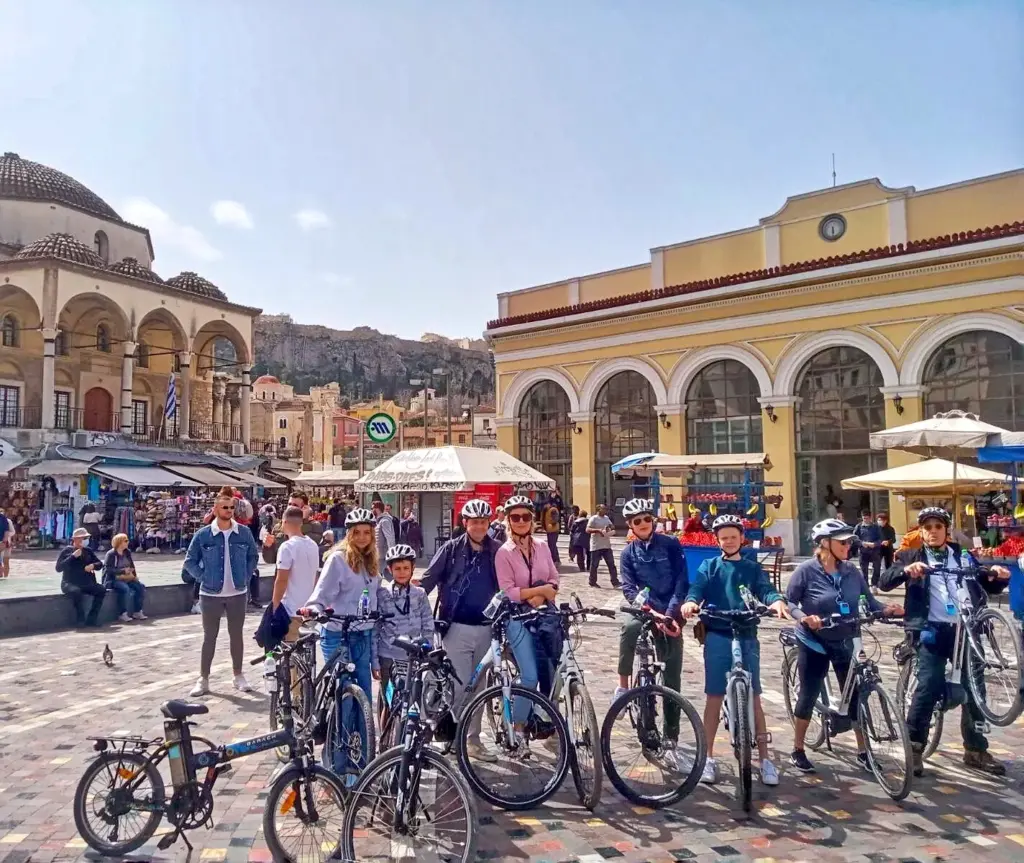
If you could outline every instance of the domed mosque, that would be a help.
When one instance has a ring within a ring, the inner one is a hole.
[[[1,431],[37,430],[43,434],[17,439],[54,440],[77,431],[118,433],[142,441],[188,439],[212,443],[237,455],[249,445],[249,397],[253,323],[260,310],[232,303],[218,286],[193,271],[164,278],[154,270],[155,251],[148,228],[127,223],[109,203],[78,180],[53,168],[7,151],[0,159],[0,421]]]

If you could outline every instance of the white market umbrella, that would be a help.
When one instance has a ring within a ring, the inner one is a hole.
[[[451,492],[472,490],[477,484],[496,484],[515,485],[530,490],[554,489],[556,482],[528,465],[500,450],[469,447],[448,446],[406,450],[399,452],[355,482],[356,492]]]
[[[931,457],[946,457],[952,459],[953,471],[951,487],[954,506],[954,518],[959,523],[959,509],[956,503],[958,469],[957,460],[966,453],[985,447],[990,436],[1004,434],[1005,430],[981,421],[976,415],[958,410],[940,413],[929,419],[890,429],[886,429],[870,434],[871,449],[882,450],[894,449]]]
[[[1011,486],[1013,481],[1012,477],[993,471],[969,465],[957,465],[945,459],[931,459],[842,480],[842,488],[849,490],[888,491],[928,494],[948,493],[953,488],[954,476],[960,491],[980,491]]]

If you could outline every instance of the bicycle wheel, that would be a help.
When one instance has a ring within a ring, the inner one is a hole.
[[[784,653],[782,682],[783,686],[783,692],[787,714],[791,722],[795,724],[796,719],[794,711],[800,696],[800,687],[798,667],[798,649],[794,648]],[[819,712],[815,709],[812,713],[805,738],[805,745],[816,751],[825,743],[825,728]]]
[[[614,787],[631,802],[653,808],[660,808],[678,802],[691,793],[698,783],[705,764],[707,749],[701,719],[689,701],[677,692],[656,683],[629,690],[612,703],[602,725],[601,744],[603,766]],[[674,740],[666,733],[669,720],[677,712],[679,719],[678,739]]]
[[[75,824],[79,834],[92,849],[105,856],[121,856],[136,850],[153,836],[162,819],[165,794],[163,781],[157,769],[142,754],[134,752],[117,753],[103,752],[88,765],[76,789],[73,803]],[[98,779],[99,789],[92,789]]]
[[[749,704],[750,690],[743,679],[735,679],[730,682],[728,699],[735,724],[735,756],[738,762],[739,794],[741,804],[745,812],[750,812],[752,801],[752,773],[751,730],[749,718]]]
[[[917,669],[917,656],[900,665],[900,672],[897,684],[897,701],[905,719],[909,714],[909,709],[918,686]],[[935,706],[932,713],[927,739],[922,752],[922,759],[929,759],[937,749],[941,740],[945,716],[941,699]]]
[[[263,832],[273,859],[293,863],[316,863],[334,858],[338,854],[345,807],[345,788],[333,773],[319,765],[306,766],[294,765],[280,773],[270,787],[263,811]]]
[[[558,790],[569,770],[568,734],[565,721],[554,705],[536,691],[512,685],[510,704],[505,704],[503,687],[499,685],[483,690],[467,704],[457,727],[455,745],[460,770],[475,793],[494,806],[514,811],[533,808],[548,799]],[[524,730],[510,734],[511,710],[522,701],[529,702],[529,711],[523,714],[531,717]],[[496,730],[487,727],[482,719],[496,712],[502,717]],[[552,726],[554,731],[536,746],[537,729]],[[476,728],[480,728],[480,743],[469,740]]]
[[[583,806],[592,811],[600,800],[603,770],[600,755],[600,731],[594,706],[586,686],[578,681],[572,680],[569,685],[567,713],[571,718],[570,763],[573,779],[580,802]]]
[[[328,710],[326,734],[321,760],[324,766],[342,778],[345,785],[351,785],[373,757],[376,750],[376,738],[373,714],[369,699],[358,685],[349,683],[341,691],[337,708]],[[338,722],[339,712],[345,719],[343,728],[339,729]]]
[[[895,801],[903,800],[910,792],[912,781],[912,752],[909,736],[903,715],[896,704],[879,684],[871,683],[861,690],[858,697],[858,716],[871,768],[882,789]]]
[[[474,798],[463,777],[438,753],[424,747],[411,761],[403,826],[396,827],[398,778],[403,752],[396,748],[380,755],[372,761],[352,791],[341,830],[342,860],[391,862],[397,859],[462,863],[475,860],[475,829],[478,819]]]
[[[976,613],[967,647],[967,666],[964,670],[969,688],[980,711],[986,720],[997,727],[1006,727],[1012,724],[1021,713],[1022,699],[1021,685],[1022,665],[1021,635],[1014,624],[1001,612],[991,608],[983,608]]]

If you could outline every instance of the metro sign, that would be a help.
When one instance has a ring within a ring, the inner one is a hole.
[[[366,422],[366,429],[367,435],[372,442],[378,444],[382,444],[387,443],[393,439],[397,431],[397,426],[395,420],[387,413],[380,412],[370,417]]]

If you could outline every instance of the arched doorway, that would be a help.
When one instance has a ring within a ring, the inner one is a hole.
[[[100,387],[94,387],[86,392],[84,399],[83,416],[83,426],[85,430],[107,432],[115,430],[115,421],[112,396],[108,391]]]
[[[566,504],[571,502],[572,491],[571,450],[570,404],[568,396],[562,387],[554,381],[544,380],[533,385],[522,398],[519,409],[519,458],[523,461],[556,481]]]
[[[1004,334],[984,331],[971,331],[951,337],[933,352],[925,366],[922,382],[925,389],[924,414],[928,418],[936,413],[957,409],[976,414],[984,421],[1011,431],[1024,431],[1024,346]]]
[[[598,392],[595,403],[595,458],[596,502],[608,505],[617,521],[621,523],[620,511],[623,503],[633,496],[632,479],[628,477],[613,477],[610,468],[618,460],[633,453],[656,450],[658,442],[658,424],[655,406],[656,397],[650,382],[641,373],[629,370],[617,373],[607,380]]]
[[[883,493],[844,492],[840,486],[843,479],[886,468],[885,453],[870,451],[869,434],[885,427],[884,401],[880,388],[883,384],[882,375],[876,363],[864,351],[848,346],[827,349],[813,356],[803,367],[797,379],[796,431],[797,435],[797,486],[799,490],[799,539],[801,553],[810,551],[809,531],[813,524],[826,516],[826,498],[831,494],[840,499],[842,516],[848,523],[856,523],[861,508],[887,508],[887,498]]]

